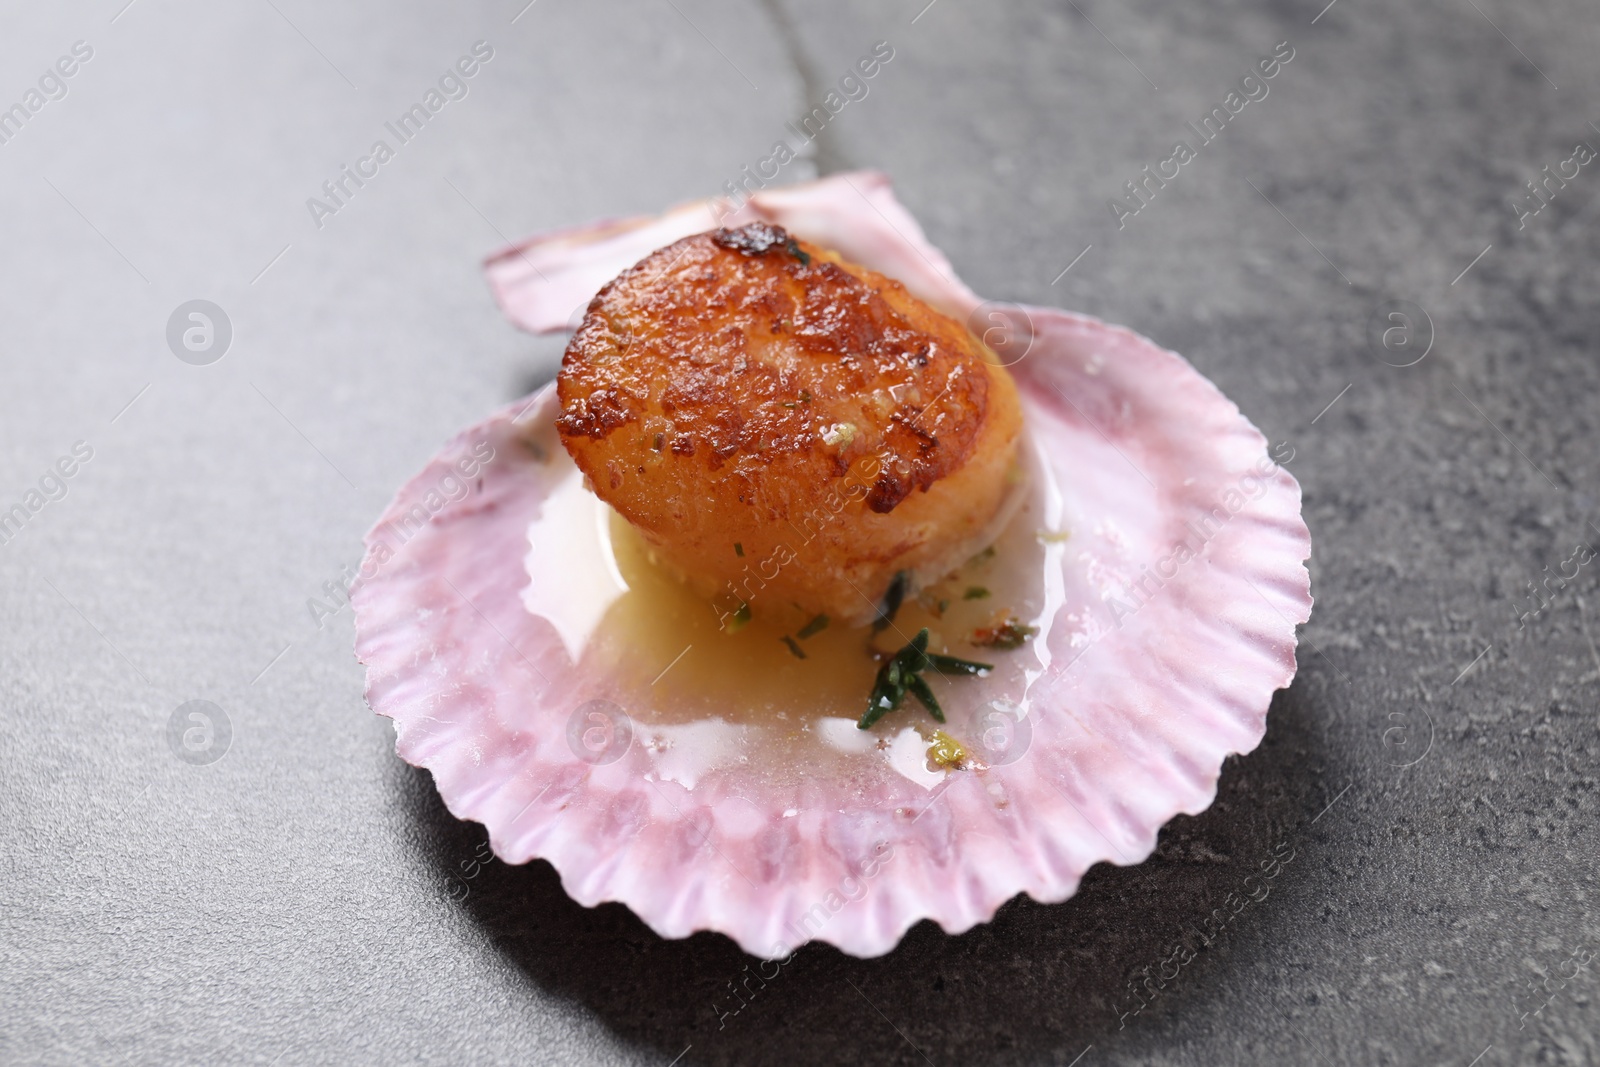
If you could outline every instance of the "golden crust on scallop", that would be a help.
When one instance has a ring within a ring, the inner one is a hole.
[[[911,296],[901,284],[763,223],[687,237],[657,251],[613,280],[595,297],[564,355],[558,382],[560,437],[598,495],[634,525],[667,563],[732,604],[782,599],[845,618],[869,618],[896,571],[934,581],[976,549],[1004,496],[1021,425],[1015,385],[962,326]]]

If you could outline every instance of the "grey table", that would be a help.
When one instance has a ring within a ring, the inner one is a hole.
[[[0,40],[0,118],[0,509],[24,508],[1,544],[0,1058],[7,1062],[486,1062],[593,1063],[1472,1064],[1599,1063],[1595,900],[1600,598],[1578,544],[1596,541],[1596,235],[1600,173],[1574,146],[1600,146],[1600,10],[1579,0],[1528,6],[1493,0],[1062,3],[714,4],[707,0],[317,5],[306,0],[9,3]],[[894,56],[779,180],[878,166],[979,293],[1082,310],[1138,329],[1190,358],[1292,455],[1314,537],[1315,616],[1303,632],[1300,677],[1276,700],[1263,746],[1227,765],[1214,807],[1168,827],[1156,857],[1134,868],[1096,867],[1064,906],[1019,900],[960,938],[920,925],[891,956],[865,963],[813,946],[735,1015],[727,988],[751,961],[715,934],[663,942],[620,906],[576,907],[546,865],[474,867],[484,835],[445,813],[428,777],[395,758],[390,727],[365,709],[348,609],[316,613],[388,496],[448,434],[552,375],[562,342],[517,334],[492,307],[477,261],[512,236],[709,194],[759,161],[880,40]],[[440,110],[379,165],[370,146],[482,40],[493,54],[444,86]],[[1206,945],[1194,928],[1278,848],[1295,859]],[[193,699],[214,703],[210,764],[177,759],[168,726]],[[1294,56],[1233,112],[1226,95],[1282,41]],[[1149,182],[1182,139],[1196,151],[1169,181]],[[1220,105],[1230,121],[1209,143],[1189,129]],[[211,333],[183,307],[210,300]]]

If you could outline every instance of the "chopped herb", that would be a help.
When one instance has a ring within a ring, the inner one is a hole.
[[[653,450],[657,452],[663,451],[664,443],[664,433],[656,433],[654,437]]]
[[[932,691],[923,677],[919,674],[911,677],[908,681],[908,690],[919,699],[935,720],[941,723],[946,721],[945,716]]]
[[[724,628],[727,633],[732,634],[741,631],[751,620],[752,614],[748,602],[741,602],[740,606],[732,615]]]
[[[945,599],[941,599],[937,601],[937,606],[936,615],[942,618],[942,616],[949,606],[951,600]]]
[[[996,550],[995,546],[991,545],[968,560],[968,566],[975,566],[986,562],[992,559],[996,554]]]
[[[1014,616],[1007,615],[1002,621],[992,626],[980,628],[974,631],[970,638],[970,644],[981,647],[990,647],[1009,650],[1019,648],[1026,640],[1038,634],[1038,627],[1024,624]]]
[[[796,657],[803,660],[807,658],[804,652],[794,638],[784,635],[781,639]]]
[[[869,698],[869,707],[858,723],[858,729],[867,730],[889,711],[898,707],[899,700],[894,698],[881,684],[876,686]],[[900,699],[904,699],[902,691]]]
[[[858,729],[868,729],[886,714],[900,707],[907,693],[913,694],[937,722],[946,722],[943,710],[922,674],[930,668],[944,674],[975,675],[991,666],[926,652],[930,631],[923,627],[911,641],[887,660],[879,669],[867,708],[858,723]]]
[[[992,664],[971,661],[937,653],[928,653],[928,659],[930,668],[941,674],[975,676],[994,669]]]
[[[813,398],[808,390],[802,389],[800,397],[800,402],[805,403],[809,403]]]
[[[927,665],[926,650],[929,632],[923,628],[913,640],[889,658],[880,668],[870,695],[868,708],[858,723],[860,729],[868,728],[889,711],[897,709],[904,699],[911,678]]]
[[[799,630],[797,636],[802,640],[810,638],[828,627],[830,620],[827,614],[819,614],[813,618]]]
[[[912,572],[903,570],[896,573],[890,583],[882,599],[877,617],[872,626],[874,632],[880,632],[891,623],[900,608],[909,589]]]
[[[735,552],[738,557],[743,557],[745,553],[741,542],[735,542],[733,546]]]
[[[787,250],[804,265],[809,265],[811,256],[803,250],[792,237],[788,242]]]
[[[978,586],[969,586],[966,590],[963,597],[964,600],[984,599],[990,596],[990,592],[986,587]]]

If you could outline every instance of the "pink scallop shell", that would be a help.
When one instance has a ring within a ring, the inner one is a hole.
[[[1053,473],[1055,516],[1072,524],[1071,540],[1048,551],[1047,584],[1053,620],[1024,673],[970,681],[977,699],[1006,695],[1020,701],[1028,745],[1013,762],[917,780],[873,762],[847,781],[776,776],[756,764],[733,762],[690,777],[670,772],[658,747],[634,743],[617,762],[591,766],[567,744],[568,715],[588,691],[555,626],[524,606],[523,587],[555,576],[563,561],[528,552],[528,529],[569,465],[550,427],[556,407],[550,386],[457,436],[399,493],[372,531],[355,601],[358,657],[368,666],[368,703],[395,722],[399,756],[431,771],[451,812],[487,826],[495,853],[511,864],[547,858],[577,902],[622,901],[665,938],[721,930],[754,955],[776,957],[813,938],[863,958],[887,953],[923,917],[955,934],[989,918],[1018,892],[1048,903],[1069,898],[1092,863],[1139,863],[1169,818],[1209,807],[1224,757],[1259,744],[1272,694],[1295,675],[1295,626],[1309,618],[1308,535],[1296,480],[1268,457],[1265,439],[1215,387],[1180,357],[1127,330],[1061,311],[1031,307],[1033,349],[1013,370],[1024,398],[1035,460]],[[721,218],[731,225],[760,216],[903,281],[920,296],[958,315],[979,305],[877,174],[852,174],[765,194]],[[650,250],[719,220],[709,201],[650,220],[631,220],[540,237],[489,260],[490,283],[509,316],[531,330],[565,329],[597,288]],[[496,457],[476,470],[470,495],[454,504],[439,495],[444,486],[488,446]]]

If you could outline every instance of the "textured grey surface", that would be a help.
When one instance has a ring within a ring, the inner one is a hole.
[[[16,504],[78,440],[94,454],[0,551],[1,836],[0,1058],[8,1062],[381,1062],[694,1063],[1481,1064],[1600,1062],[1594,952],[1600,605],[1593,563],[1520,627],[1512,603],[1596,531],[1599,165],[1588,165],[1521,229],[1508,202],[1581,141],[1600,146],[1600,12],[1581,0],[1529,6],[1494,0],[1079,4],[714,5],[706,0],[425,5],[100,0],[8,7],[0,40],[0,106],[9,106],[79,39],[95,54],[0,152],[0,509]],[[787,178],[840,167],[879,166],[978,292],[1075,308],[1125,323],[1186,354],[1294,457],[1314,538],[1315,615],[1304,631],[1299,679],[1275,703],[1265,744],[1228,765],[1213,809],[1169,826],[1157,856],[1134,869],[1096,868],[1067,905],[1008,904],[993,923],[954,939],[923,924],[890,956],[866,963],[808,947],[737,1015],[728,987],[751,961],[718,935],[664,943],[618,905],[579,909],[546,866],[473,865],[484,835],[448,817],[426,777],[393,757],[391,730],[365,709],[347,609],[317,627],[306,604],[359,557],[359,537],[396,486],[451,432],[550,374],[561,342],[519,336],[494,311],[476,266],[504,237],[705,195],[754,161],[878,39],[896,56]],[[495,57],[320,230],[304,204],[480,38]],[[1281,40],[1296,56],[1219,137],[1119,231],[1108,203]],[[230,351],[209,367],[179,362],[163,340],[169,313],[195,297],[221,304],[235,328]],[[1374,358],[1368,318],[1396,298],[1425,308],[1435,336],[1426,360],[1401,370]],[[233,725],[226,756],[201,767],[173,757],[167,720],[190,699],[215,701]],[[1294,859],[1235,915],[1229,897],[1275,848]],[[1216,907],[1231,917],[1206,947],[1197,931]]]

